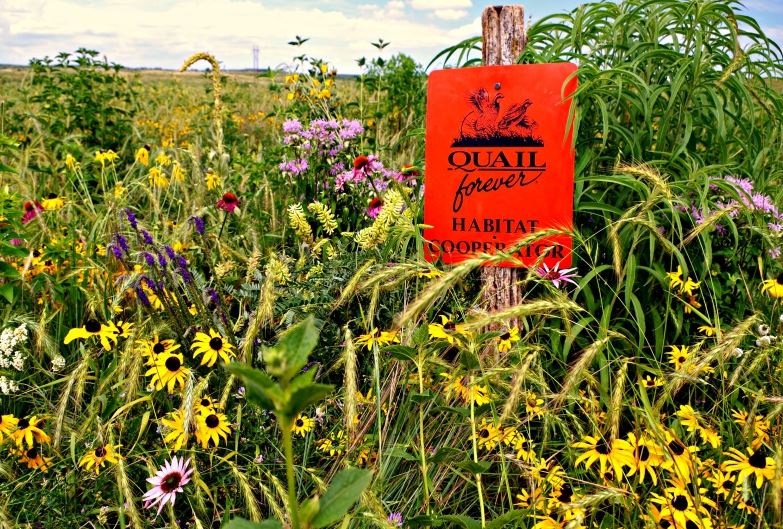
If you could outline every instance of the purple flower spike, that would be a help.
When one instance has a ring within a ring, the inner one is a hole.
[[[161,267],[164,268],[166,267],[168,263],[166,259],[162,254],[158,253],[158,262]]]
[[[181,267],[177,269],[177,271],[180,275],[184,281],[185,283],[189,284],[193,282],[193,277],[185,267]]]
[[[146,245],[151,245],[155,242],[154,241],[150,233],[143,229],[141,229],[141,234],[144,241]]]
[[[189,218],[193,222],[196,232],[200,235],[204,235],[205,231],[205,224],[204,220],[200,217],[197,216],[193,216]]]
[[[144,306],[148,307],[152,306],[149,299],[142,287],[137,285],[135,289],[138,298]]]
[[[124,211],[127,217],[129,223],[134,230],[138,228],[136,216],[134,212],[129,208],[125,208],[125,210]]]
[[[119,234],[115,234],[115,238],[119,246],[126,254],[129,253],[129,247],[127,241],[127,239],[122,235],[118,233]]]
[[[154,267],[155,265],[155,261],[154,257],[151,253],[147,252],[143,252],[143,256],[146,262],[148,267]]]
[[[166,253],[168,256],[170,260],[174,260],[176,256],[176,252],[174,250],[170,245],[166,245],[164,248]]]

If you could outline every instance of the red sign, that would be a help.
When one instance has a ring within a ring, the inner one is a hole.
[[[446,264],[458,263],[479,253],[491,253],[511,247],[520,239],[547,228],[571,229],[573,222],[574,156],[571,131],[567,129],[570,100],[564,100],[576,89],[576,65],[568,63],[481,67],[435,71],[429,76],[426,123],[426,174],[424,200],[424,223],[434,227],[425,230],[425,256],[431,262],[440,258]],[[532,265],[544,254],[543,263],[563,268],[571,265],[572,237],[559,235],[539,240],[522,248],[515,255],[526,265]],[[515,266],[506,262],[499,266]]]

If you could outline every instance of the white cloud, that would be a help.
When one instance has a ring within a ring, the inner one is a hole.
[[[455,30],[439,26],[437,22],[404,17],[404,4],[398,0],[392,0],[372,11],[354,6],[343,11],[335,7],[317,9],[301,7],[292,2],[282,5],[261,4],[250,0],[170,0],[164,3],[140,5],[138,1],[124,0],[84,3],[79,0],[0,0],[0,63],[25,63],[32,57],[54,56],[61,51],[72,51],[79,47],[97,49],[110,60],[128,66],[178,68],[189,55],[197,51],[210,51],[228,68],[246,68],[252,64],[252,46],[260,46],[260,64],[276,67],[301,53],[326,59],[341,72],[357,72],[355,59],[379,53],[369,44],[381,38],[391,43],[383,54],[406,53],[425,65],[434,54],[464,37],[455,35]],[[311,39],[300,49],[285,44],[297,34]],[[450,5],[470,4],[470,0],[453,0]],[[480,34],[480,25],[475,24],[471,34]],[[413,0],[422,3],[439,4],[431,0]]]
[[[410,4],[412,8],[420,10],[444,10],[451,9],[468,8],[472,7],[472,0],[411,0]]]
[[[457,20],[463,18],[468,15],[468,11],[464,10],[450,9],[439,9],[432,12],[438,18],[445,20]]]

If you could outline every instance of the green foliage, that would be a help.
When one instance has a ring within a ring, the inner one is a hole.
[[[120,75],[121,65],[97,60],[99,52],[80,47],[73,55],[63,52],[53,58],[31,59],[30,66],[33,74],[30,101],[39,105],[39,112],[35,117],[53,137],[79,136],[87,149],[98,148],[120,151],[126,143],[131,133],[133,116],[137,109],[136,90],[126,78]]]

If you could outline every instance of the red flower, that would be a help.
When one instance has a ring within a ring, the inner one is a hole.
[[[240,201],[234,193],[230,192],[226,192],[221,199],[217,201],[216,206],[220,209],[224,210],[228,213],[233,213],[235,209],[240,206]]]
[[[37,201],[34,202],[28,201],[23,204],[24,213],[21,221],[23,225],[26,224],[33,220],[37,216],[39,212],[44,211],[43,206]]]
[[[369,217],[375,219],[381,211],[383,204],[382,200],[378,197],[374,197],[369,204],[366,212]]]
[[[354,171],[360,171],[366,168],[370,161],[368,156],[364,155],[360,155],[355,158],[354,163]]]

